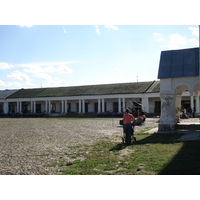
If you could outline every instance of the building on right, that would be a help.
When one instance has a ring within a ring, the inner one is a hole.
[[[200,72],[199,65],[199,48],[190,48],[186,49],[163,51],[161,53],[159,67],[158,75],[158,79],[160,79],[160,89],[161,109],[161,113],[158,131],[160,132],[165,131],[171,131],[175,130],[176,125],[179,121],[180,116],[182,109],[185,109],[181,105],[182,98],[184,93],[189,93],[190,99],[190,108],[188,108],[192,114],[199,110],[199,97],[200,81],[199,70]]]

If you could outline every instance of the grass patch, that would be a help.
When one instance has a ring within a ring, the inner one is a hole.
[[[137,139],[137,142],[130,146],[125,146],[124,144],[114,143],[116,142],[102,141],[97,143],[84,151],[82,149],[82,156],[86,159],[82,160],[77,160],[67,165],[63,159],[59,166],[64,164],[65,168],[63,174],[70,175],[68,174],[87,175],[96,175],[101,174],[105,175],[124,174],[139,174],[143,175],[156,174],[200,174],[200,141],[180,142],[176,142],[174,141],[182,135],[178,134],[154,134],[150,135],[143,132],[136,135]]]

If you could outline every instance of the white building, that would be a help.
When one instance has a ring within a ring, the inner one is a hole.
[[[160,81],[151,81],[149,82],[138,82],[128,83],[108,84],[96,85],[80,86],[66,87],[44,88],[9,90],[0,91],[0,112],[5,114],[12,113],[36,114],[59,115],[66,115],[70,116],[70,114],[85,114],[96,113],[104,115],[117,114],[123,113],[126,107],[133,109],[135,102],[141,104],[141,107],[147,115],[160,115],[161,108],[160,91]],[[190,97],[187,92],[183,94],[182,103],[183,107],[190,107]],[[199,112],[199,98],[195,100],[198,104],[195,111]]]
[[[6,90],[4,91],[0,91],[0,112],[7,114],[11,112],[14,113],[45,113],[50,114],[55,113],[60,114],[79,113],[83,114],[88,113],[102,113],[106,114],[113,113],[123,113],[126,107],[133,108],[133,103],[135,102],[143,104],[141,108],[147,113],[154,113],[156,108],[158,113],[160,112],[159,81],[151,81],[149,82],[122,83],[114,84],[91,85],[85,86],[62,87],[52,88],[22,89],[13,91]]]
[[[167,51],[163,51],[161,54],[159,69],[158,77],[160,80],[160,86],[161,108],[161,115],[159,125],[159,132],[166,131],[171,131],[175,130],[176,126],[179,121],[179,118],[181,113],[181,109],[187,105],[182,106],[182,102],[187,94],[187,101],[189,96],[189,101],[187,106],[191,113],[195,113],[199,116],[199,98],[200,82],[199,53],[199,48],[192,48],[188,49],[175,50]]]

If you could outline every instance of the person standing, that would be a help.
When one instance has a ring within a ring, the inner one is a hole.
[[[130,114],[130,112],[128,108],[127,108],[124,115],[123,114],[123,119],[124,131],[126,136],[125,143],[128,145],[132,144],[131,143],[131,136],[133,132],[133,130],[132,126],[135,121],[135,120],[132,114]]]

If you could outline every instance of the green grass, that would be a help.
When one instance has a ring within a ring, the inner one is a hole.
[[[56,165],[64,167],[63,174],[70,175],[70,174],[77,175],[97,175],[101,174],[105,175],[124,174],[130,175],[135,174],[139,175],[162,174],[200,174],[200,141],[176,142],[174,141],[182,135],[176,133],[172,134],[156,134],[148,135],[150,134],[141,133],[136,135],[138,141],[129,146],[125,146],[124,144],[106,141],[99,142],[92,146],[88,147],[81,147],[86,149],[85,151],[81,150],[84,160],[76,160],[73,162],[67,163],[63,160]]]

